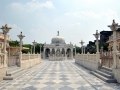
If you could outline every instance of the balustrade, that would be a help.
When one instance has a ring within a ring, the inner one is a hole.
[[[27,60],[32,59],[39,58],[38,55],[39,54],[22,54],[22,60]]]
[[[29,54],[22,54],[22,60],[29,60]]]
[[[87,60],[92,61],[96,61],[97,57],[96,58],[96,54],[76,54],[76,59],[79,58],[81,59],[79,60]]]

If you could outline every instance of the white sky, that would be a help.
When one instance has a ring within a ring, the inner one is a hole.
[[[24,40],[23,38],[23,43],[29,43],[31,44],[34,40],[39,43],[44,43],[46,42],[47,44],[51,43],[51,39],[57,35],[57,31],[59,31],[61,36],[65,37],[65,42],[69,44],[71,42],[80,46],[79,42],[82,40],[85,42],[85,46],[90,41],[94,41],[94,39],[95,39],[93,35],[96,31],[96,30],[101,31],[105,30],[109,31],[110,29],[106,26],[111,24],[113,19],[118,23],[120,23],[120,4],[119,0],[0,0],[0,27],[1,27],[7,23],[12,28],[8,34],[9,34],[12,40],[19,40],[17,36],[22,31],[25,36]]]

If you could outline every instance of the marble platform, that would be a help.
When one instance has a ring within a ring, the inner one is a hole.
[[[120,84],[116,83],[107,83],[94,76],[91,73],[90,75],[90,71],[82,67],[77,64],[75,64],[74,60],[58,61],[51,61],[43,60],[41,64],[37,65],[32,68],[28,69],[28,71],[21,76],[19,77],[14,80],[4,81],[0,82],[0,90],[120,90]]]

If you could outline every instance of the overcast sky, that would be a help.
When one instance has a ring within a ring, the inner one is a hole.
[[[57,35],[57,31],[59,31],[61,36],[65,38],[65,42],[69,44],[71,42],[80,46],[79,42],[82,40],[85,42],[85,46],[90,41],[94,41],[95,38],[94,38],[93,34],[98,30],[99,32],[105,30],[110,31],[110,29],[106,26],[111,24],[114,18],[116,22],[120,24],[120,1],[118,0],[0,0],[0,27],[1,27],[7,23],[12,28],[8,34],[9,34],[11,39],[14,40],[19,40],[17,36],[22,31],[25,36],[24,40],[23,38],[23,43],[29,43],[31,44],[34,40],[39,43],[44,43],[46,42],[47,44],[51,43],[51,39]]]

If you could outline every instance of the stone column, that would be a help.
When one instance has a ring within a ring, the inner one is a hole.
[[[60,48],[60,54],[62,57],[62,48]]]
[[[44,60],[46,57],[45,52],[46,48],[44,46],[44,52],[43,50],[44,58],[43,56]]]
[[[56,52],[57,48],[55,48],[55,58],[56,56]]]
[[[85,45],[84,47],[84,55],[85,53]]]
[[[32,42],[34,46],[34,55],[35,53],[35,45],[38,43],[34,41],[36,40],[33,41],[35,42]]]
[[[75,56],[76,54],[76,44],[75,46]]]
[[[50,57],[52,54],[52,48],[50,48]]]
[[[83,55],[83,44],[86,43],[81,40],[80,45],[81,43],[82,53]]]
[[[67,59],[66,53],[67,51],[66,52],[67,49],[65,47],[65,59]]]
[[[10,44],[9,46],[9,53],[8,60],[8,64],[9,66],[9,62],[10,54]]]
[[[40,45],[40,55],[41,53],[41,43]]]
[[[19,65],[17,66],[21,67],[22,57],[22,52],[19,52]]]
[[[73,48],[71,48],[71,59],[73,59]]]
[[[4,55],[5,53],[4,58],[4,65],[6,68],[7,64],[7,59],[6,61],[7,57],[6,45],[7,39],[6,41],[7,37],[7,34],[11,28],[9,27],[8,27],[7,23],[4,27],[3,25],[2,28],[0,28],[1,29],[2,29],[4,36]]]
[[[31,55],[32,53],[32,44],[31,46]]]
[[[114,61],[112,69],[113,68],[117,68],[117,54],[118,52],[116,46],[117,46],[116,39],[116,29],[117,31],[119,26],[120,27],[120,25],[118,25],[118,24],[117,22],[116,24],[114,19],[112,25],[108,25],[109,28],[110,26],[110,28],[113,32],[113,59]]]

